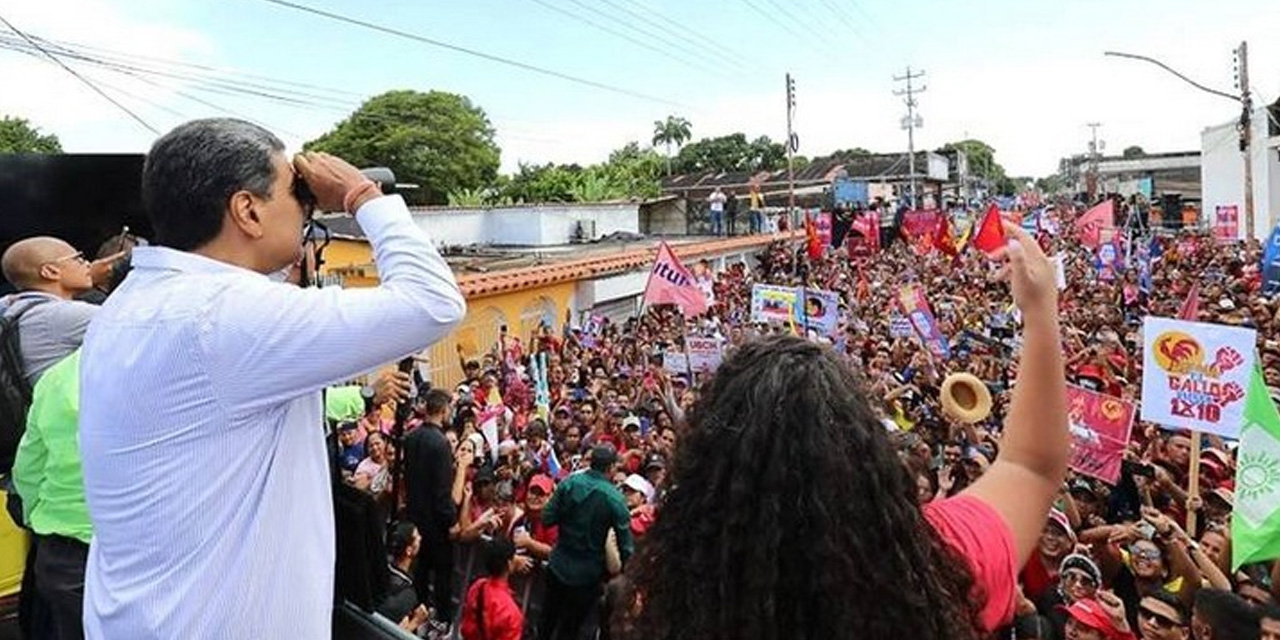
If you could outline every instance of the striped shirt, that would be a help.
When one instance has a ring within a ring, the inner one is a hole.
[[[91,639],[329,638],[334,588],[335,545],[332,499],[322,427],[321,388],[420,350],[448,333],[464,317],[465,303],[450,270],[397,195],[370,200],[356,217],[371,242],[382,283],[371,289],[303,289],[273,282],[267,276],[195,254],[158,247],[134,249],[131,273],[104,306],[88,330],[81,358],[81,445],[86,495],[94,532],[86,573],[84,616],[86,636]]]

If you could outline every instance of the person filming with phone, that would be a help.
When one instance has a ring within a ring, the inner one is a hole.
[[[449,268],[398,196],[386,196],[351,164],[324,153],[302,153],[290,161],[280,140],[265,129],[236,119],[207,119],[184,123],[155,142],[146,159],[142,179],[143,205],[154,229],[154,245],[133,251],[132,270],[89,328],[82,351],[80,440],[86,497],[94,527],[86,574],[84,621],[87,638],[330,638],[334,587],[335,527],[324,436],[321,389],[424,349],[447,333],[465,316],[465,302]],[[301,288],[281,283],[302,257],[303,233],[313,208],[353,213],[371,243],[382,284],[359,290]]]

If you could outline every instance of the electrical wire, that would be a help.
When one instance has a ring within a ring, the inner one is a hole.
[[[311,14],[351,25],[471,56],[538,74],[556,78],[569,82],[639,99],[684,108],[689,106],[675,101],[580,77],[450,43],[394,28],[284,0],[257,0],[259,1]]]
[[[688,67],[702,71],[716,72],[714,70],[691,61],[687,58],[677,55],[671,51],[660,48],[644,41],[600,23],[588,17],[574,13],[551,3],[546,0],[530,0],[533,2],[549,10],[586,24],[597,29],[648,50],[662,55]]]
[[[0,21],[8,28],[22,37],[56,63],[62,68],[112,104],[127,114],[134,120],[155,135],[160,135],[159,131],[153,127],[137,114],[107,94],[100,88],[92,82],[72,69],[56,56],[46,50],[20,30],[4,17],[0,15]]]
[[[740,72],[748,69],[740,60],[724,53],[716,46],[698,48],[671,38],[665,33],[671,30],[642,14],[611,0],[598,0],[608,6],[629,16],[653,29],[652,37],[670,46],[678,48],[695,56],[711,56],[718,59],[720,64],[724,64]],[[634,24],[630,26],[634,29],[641,31]]]
[[[659,11],[643,4],[638,0],[622,0],[640,11],[653,16],[666,24],[660,25],[651,21],[655,28],[676,33],[692,33],[701,38],[701,34],[692,31],[688,26],[675,21]],[[718,42],[715,47],[709,49],[712,53],[730,61],[740,68],[749,69],[757,69],[766,65],[758,63],[749,65],[742,62],[748,57],[727,44]],[[762,59],[766,62],[773,63],[771,59]]]

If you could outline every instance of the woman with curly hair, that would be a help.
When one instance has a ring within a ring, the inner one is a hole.
[[[1035,241],[1015,225],[1004,224],[1010,243],[993,257],[1004,263],[996,278],[1009,281],[1025,322],[1023,352],[998,458],[981,478],[955,497],[918,506],[917,486],[899,457],[854,371],[830,349],[793,337],[773,337],[744,345],[724,363],[690,415],[690,426],[675,457],[663,510],[627,572],[636,594],[617,630],[627,637],[651,640],[902,639],[979,639],[1013,618],[1017,569],[1035,547],[1051,502],[1065,475],[1069,450],[1054,268]]]

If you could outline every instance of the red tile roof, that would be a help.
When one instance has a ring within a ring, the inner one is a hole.
[[[467,274],[459,276],[458,281],[465,298],[471,299],[573,281],[623,273],[651,263],[657,251],[656,247],[632,250],[613,255],[482,274]],[[801,232],[786,234],[748,236],[672,246],[673,251],[682,259],[695,258],[734,251],[761,248],[776,240],[803,237]]]

